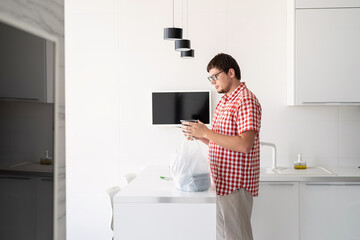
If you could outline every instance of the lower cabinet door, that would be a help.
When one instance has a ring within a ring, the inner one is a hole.
[[[360,183],[329,182],[323,183],[308,182],[308,183],[301,183],[300,200],[300,217],[301,231],[300,235],[302,240],[337,240],[341,239],[354,240],[360,239]]]
[[[254,200],[252,215],[252,223],[254,239],[259,240],[267,240],[271,239],[282,240],[299,240],[299,182],[260,182],[259,197],[255,197]]]
[[[36,204],[37,208],[36,221],[36,240],[49,240],[53,239],[53,210],[54,212],[53,203],[53,178],[41,178],[37,177],[36,180]]]
[[[215,203],[114,203],[114,233],[115,239],[134,240],[140,240],[144,239],[151,240],[216,240],[216,207]]]
[[[36,214],[36,207],[34,195],[34,179],[30,177],[22,177],[6,176],[0,175],[0,240],[35,240],[36,238],[35,227],[36,223],[33,218]]]

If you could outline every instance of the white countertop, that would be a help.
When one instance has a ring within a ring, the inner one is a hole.
[[[44,176],[51,177],[53,176],[53,164],[49,165],[44,165],[39,162],[19,162],[21,163],[13,164],[14,165],[0,167],[0,174],[23,175]]]
[[[128,185],[114,196],[114,203],[118,203],[122,202],[131,203],[137,202],[148,203],[215,203],[216,199],[216,193],[213,182],[211,187],[208,191],[200,192],[186,192],[176,189],[173,180],[165,180],[160,178],[160,176],[171,177],[168,166],[150,166],[140,174]],[[360,182],[360,169],[356,167],[325,168],[331,172],[328,174],[321,174],[321,172],[313,171],[311,167],[307,170],[296,170],[292,175],[290,170],[288,174],[277,174],[269,169],[261,169],[260,180],[261,182],[282,181],[290,181],[307,182],[311,181],[316,182]]]
[[[306,182],[310,181],[315,182],[313,181],[324,182],[336,181],[347,182],[360,182],[360,168],[356,167],[325,167],[327,168],[319,167],[311,167],[311,166],[306,169],[302,169],[296,170],[292,168],[285,168],[285,171],[281,174],[276,173],[276,172],[271,170],[271,168],[262,168],[260,172],[260,181],[266,182],[267,181],[291,181]],[[326,170],[324,171],[313,171],[318,169],[318,168]],[[281,167],[278,168],[281,169]]]
[[[215,203],[215,198],[216,194],[215,187],[213,183],[208,191],[200,192],[186,192],[176,189],[173,180],[165,180],[160,178],[160,176],[167,177],[171,177],[168,166],[150,166],[140,174],[128,185],[122,190],[114,196],[114,202],[149,202],[172,203]]]

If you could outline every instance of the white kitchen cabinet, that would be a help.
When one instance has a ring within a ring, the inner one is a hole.
[[[176,189],[173,180],[163,180],[159,176],[171,176],[169,170],[169,166],[153,166],[146,169],[133,180],[130,184],[120,191],[114,197],[114,235],[116,240],[137,240],[141,239],[154,240],[200,240],[204,239],[209,240],[216,240],[216,199],[215,186],[212,186],[208,191],[200,192],[186,192]]]
[[[292,100],[295,105],[322,104],[360,104],[360,95],[359,93],[360,85],[360,0],[345,1],[333,0],[326,1],[322,0],[309,1],[307,0],[295,0],[294,19],[288,18],[295,24],[289,28],[289,35],[294,34],[290,39],[289,45],[293,45],[293,49],[289,48],[290,53],[288,57],[294,57],[293,63],[290,58],[290,62],[295,66],[289,68],[289,79],[295,83],[289,83],[290,105]],[[294,51],[293,56],[290,51]]]
[[[360,182],[305,182],[300,184],[300,210],[301,240],[337,240],[341,239],[354,240],[360,239]]]
[[[0,239],[13,240],[23,239],[30,240],[36,240],[35,229],[35,224],[34,217],[36,213],[35,202],[35,195],[33,194],[34,186],[34,180],[30,177],[0,175]]]
[[[54,43],[24,31],[0,22],[0,65],[1,69],[0,74],[0,99],[10,99],[27,100],[54,103],[54,84],[54,58],[55,52]]]
[[[214,203],[147,203],[138,203],[127,203],[115,204],[115,239],[137,240],[141,239],[172,240],[198,240],[202,239],[211,240],[216,240],[216,207]]]
[[[53,239],[53,182],[52,178],[46,177],[25,176],[17,175],[10,175],[0,174],[0,239],[15,240],[23,239],[30,240],[46,240]]]
[[[275,239],[278,240],[299,240],[299,182],[260,182],[260,188],[259,197],[254,198],[252,217],[252,223],[254,239],[261,240]]]
[[[53,190],[53,179],[44,177],[36,177],[36,204],[37,208],[36,219],[36,240],[48,240],[53,239],[53,195],[54,197]]]

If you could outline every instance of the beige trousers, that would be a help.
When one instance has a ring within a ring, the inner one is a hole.
[[[222,196],[217,194],[216,203],[217,216],[216,219],[216,240],[252,240],[253,238],[251,223],[250,221],[251,217],[253,202],[253,197],[247,190],[243,189],[239,189],[227,195]]]

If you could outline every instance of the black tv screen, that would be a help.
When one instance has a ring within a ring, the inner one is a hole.
[[[210,124],[210,91],[193,91],[183,92],[177,91],[179,92],[152,92],[152,116],[154,125],[175,125],[181,124],[179,120],[185,120],[196,119],[206,124]]]

